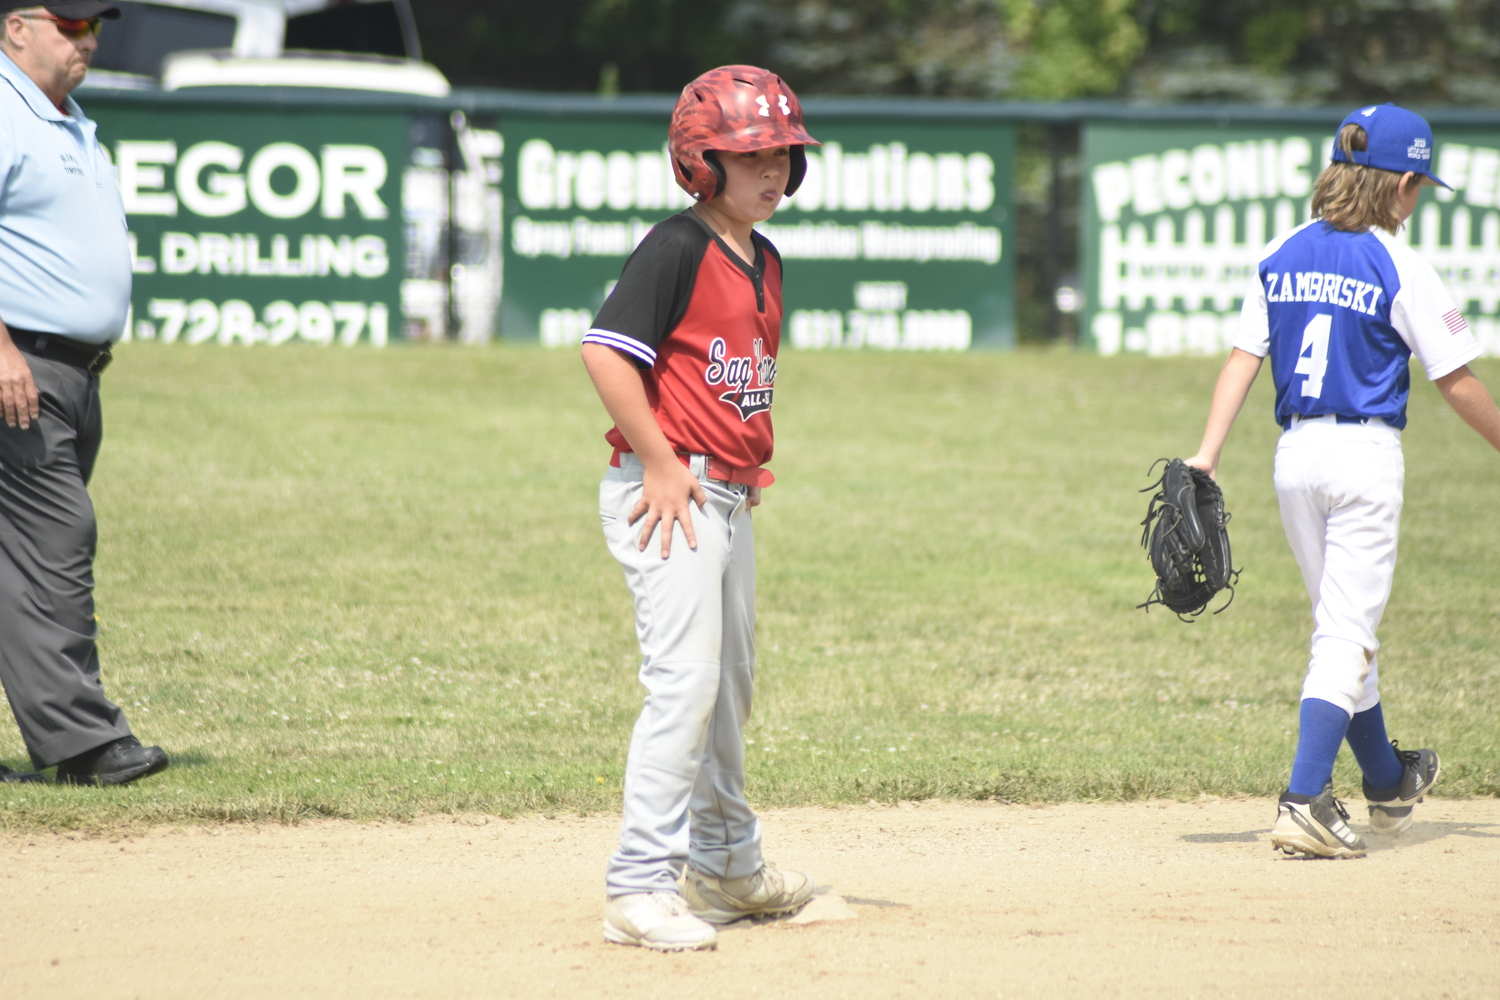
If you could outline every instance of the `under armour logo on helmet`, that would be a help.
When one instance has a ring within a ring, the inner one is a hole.
[[[759,106],[759,116],[770,117],[770,106],[768,98],[763,95],[756,97],[756,102]],[[790,117],[790,110],[787,95],[778,95],[778,107],[783,116]]]

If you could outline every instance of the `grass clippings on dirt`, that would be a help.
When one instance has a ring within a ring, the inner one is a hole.
[[[402,817],[434,812],[518,813],[617,808],[627,736],[641,699],[629,596],[600,539],[595,501],[607,423],[575,355],[536,350],[237,348],[128,345],[104,380],[106,442],[92,488],[101,524],[97,595],[106,690],[126,708],[138,734],[173,754],[171,770],[129,787],[105,790],[4,786],[0,828],[97,828],[125,823]],[[1049,355],[788,354],[778,382],[776,483],[758,512],[760,665],[748,763],[751,800],[770,806],[941,797],[1045,801],[1277,793],[1286,780],[1310,622],[1307,598],[1282,535],[1269,475],[1276,436],[1267,371],[1231,439],[1222,470],[1236,563],[1245,569],[1233,607],[1190,626],[1135,608],[1152,586],[1138,538],[1151,460],[1194,450],[1220,360]],[[1443,795],[1500,795],[1499,529],[1500,458],[1459,422],[1418,374],[1406,437],[1407,499],[1395,592],[1382,629],[1381,671],[1390,725],[1405,747],[1434,746],[1444,755]],[[23,768],[25,749],[12,727],[0,732],[0,762]],[[1346,753],[1335,778],[1343,795],[1358,796],[1358,778]],[[1500,365],[1484,361],[1475,370],[1500,386]]]

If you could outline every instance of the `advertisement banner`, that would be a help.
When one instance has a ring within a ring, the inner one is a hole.
[[[1269,239],[1309,220],[1313,182],[1328,159],[1339,118],[1331,117],[1326,129],[1258,124],[1229,125],[1131,122],[1087,124],[1083,144],[1085,180],[1083,194],[1084,339],[1102,354],[1134,353],[1160,356],[1227,353],[1232,343],[1243,298],[1254,279],[1255,265]],[[1500,129],[1472,130],[1438,128],[1435,172],[1458,191],[1424,188],[1416,213],[1400,235],[1435,266],[1468,318],[1487,354],[1500,356],[1500,174]]]
[[[827,145],[808,151],[808,173],[801,189],[760,229],[780,251],[786,269],[784,343],[792,347],[956,350],[1011,347],[1014,342],[1014,279],[1011,200],[1014,136],[1013,126],[818,121],[812,131]],[[688,206],[689,199],[673,180],[665,147],[665,122],[648,119],[507,115],[503,118],[506,288],[500,311],[503,337],[560,348],[578,344],[631,252],[657,221]]]
[[[100,138],[115,161],[132,238],[135,278],[130,325],[122,337],[193,343],[367,342],[379,345],[400,334],[402,282],[406,255],[401,192],[408,156],[408,117],[403,111],[172,107],[101,102],[89,111],[98,119]]]

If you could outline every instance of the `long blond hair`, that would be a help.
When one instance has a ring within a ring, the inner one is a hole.
[[[1397,214],[1395,200],[1403,174],[1355,163],[1337,161],[1328,164],[1317,179],[1311,207],[1312,215],[1343,231],[1363,232],[1377,226],[1395,235],[1403,221]],[[1341,129],[1336,140],[1338,147],[1346,152],[1366,151],[1368,140],[1366,131],[1358,124],[1348,124]]]

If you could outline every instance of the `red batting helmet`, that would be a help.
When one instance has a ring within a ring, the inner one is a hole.
[[[805,131],[800,103],[788,86],[773,72],[752,66],[735,65],[709,70],[685,87],[674,108],[668,137],[677,183],[698,200],[710,200],[723,191],[725,176],[712,151],[749,152],[785,145],[791,148],[791,174],[784,194],[793,195],[806,174],[805,145],[822,145]]]

